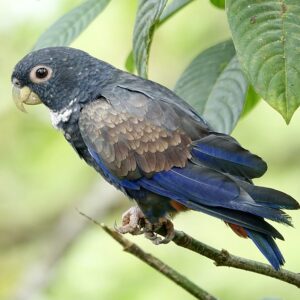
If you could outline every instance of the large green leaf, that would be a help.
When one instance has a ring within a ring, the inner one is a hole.
[[[196,111],[206,119],[213,129],[220,132],[230,133],[234,127],[242,111],[248,86],[247,81],[240,68],[235,54],[235,50],[232,41],[226,41],[210,48],[201,53],[194,59],[183,73],[177,82],[174,91],[196,109]]]
[[[213,129],[219,132],[227,133],[227,134],[231,132],[235,126],[243,110],[245,100],[248,86],[248,82],[240,67],[237,57],[235,56],[220,75],[211,91],[204,108],[203,114],[203,118],[211,125]]]
[[[181,75],[176,84],[174,90],[177,94],[190,104],[197,110],[199,114],[202,114],[207,100],[218,78],[228,64],[235,55],[235,50],[232,41],[227,41],[218,44],[208,49],[201,53],[195,58],[193,60]]]
[[[255,89],[262,97],[284,117],[288,124],[294,112],[300,104],[300,59],[300,0],[226,0],[226,8],[229,22],[240,63]]]
[[[135,65],[134,61],[133,52],[131,51],[127,57],[126,61],[125,62],[125,67],[128,72],[133,73],[134,73],[135,69]]]
[[[259,102],[261,98],[261,96],[256,93],[254,89],[251,85],[249,85],[245,102],[242,114],[242,116],[246,116],[249,112],[253,110],[253,109]]]
[[[188,4],[194,1],[195,0],[174,0],[166,7],[161,15],[158,26],[162,24],[168,19],[175,14],[181,9],[187,5]]]
[[[107,5],[111,0],[88,0],[83,3],[66,14],[59,19],[48,29],[41,35],[34,47],[35,50],[47,47],[56,46],[68,46],[97,16]]]
[[[161,25],[172,16],[177,13],[177,12],[188,4],[196,0],[173,0],[163,11],[156,25],[157,28]],[[133,52],[131,51],[128,55],[125,64],[126,69],[130,72],[133,73],[135,69],[135,65],[133,57]]]
[[[210,0],[211,3],[217,7],[220,8],[224,9],[225,7],[225,0]]]
[[[133,55],[136,67],[139,75],[147,78],[148,64],[149,52],[152,40],[154,29],[167,2],[167,0],[140,0],[139,2],[134,29],[133,36]]]

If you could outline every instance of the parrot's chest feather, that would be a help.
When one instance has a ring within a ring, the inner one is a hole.
[[[63,109],[65,110],[54,112],[56,111],[50,111],[51,122],[54,128],[61,130],[62,129],[61,124],[62,123],[68,122],[70,118],[73,111],[72,109]]]
[[[79,111],[79,107],[76,105],[69,105],[69,106],[59,111],[51,111],[50,109],[51,124],[52,122],[53,127],[61,131],[65,131],[63,129],[63,126],[64,124],[69,122],[73,114]]]

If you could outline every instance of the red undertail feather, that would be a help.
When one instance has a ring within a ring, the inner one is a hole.
[[[178,212],[190,210],[187,207],[178,202],[174,200],[171,200],[170,203],[170,205]]]
[[[225,224],[228,224],[231,229],[239,236],[245,238],[249,237],[248,236],[247,233],[244,228],[240,226],[235,224],[225,222],[227,223]]]

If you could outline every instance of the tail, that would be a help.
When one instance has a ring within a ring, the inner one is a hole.
[[[268,235],[253,231],[249,229],[246,229],[247,234],[248,236],[255,244],[261,252],[267,259],[273,267],[274,269],[279,270],[282,265],[284,265],[285,261],[283,256],[277,245],[272,237]]]
[[[252,230],[248,228],[246,229],[239,225],[226,222],[229,225],[232,230],[239,236],[244,238],[248,238],[249,237],[255,244],[262,253],[267,259],[274,269],[278,270],[284,263],[285,261],[283,257],[272,236],[272,235],[261,233],[254,230]]]
[[[273,267],[277,270],[284,264],[284,259],[274,240],[276,238],[283,239],[282,235],[272,226],[263,219],[267,219],[292,226],[290,217],[281,209],[299,209],[300,207],[297,201],[288,195],[276,190],[253,185],[251,179],[263,175],[267,168],[266,163],[259,157],[242,148],[234,139],[229,136],[215,133],[211,133],[210,135],[194,142],[191,150],[192,158],[183,169],[174,167],[170,170],[156,173],[150,178],[144,177],[135,182],[144,189],[176,201],[188,208],[205,213],[218,218],[232,225],[235,232],[244,237],[248,236],[255,244]]]
[[[193,154],[195,163],[204,164],[225,173],[258,204],[262,206],[279,210],[282,209],[288,209],[292,210],[300,208],[299,203],[289,195],[271,188],[261,187],[253,185],[251,179],[255,177],[259,177],[263,175],[267,169],[266,163],[259,157],[251,153],[240,146],[236,140],[229,136],[215,133],[208,136],[198,141],[194,142]],[[274,235],[256,231],[247,227],[243,227],[236,224],[228,223],[235,233],[242,237],[249,237],[271,264],[276,271],[283,265],[285,261],[282,254],[279,249],[274,240]]]

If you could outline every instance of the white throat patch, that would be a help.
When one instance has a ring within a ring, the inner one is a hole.
[[[73,111],[72,108],[68,108],[60,111],[56,112],[50,110],[50,115],[52,124],[54,128],[59,129],[60,129],[58,125],[62,122],[67,122],[70,118],[71,115]]]
[[[61,130],[63,129],[59,127],[59,124],[62,123],[66,122],[69,120],[72,113],[72,112],[77,110],[78,109],[75,104],[75,107],[74,104],[76,103],[77,99],[78,98],[74,98],[68,105],[68,106],[59,111],[56,112],[51,110],[50,111],[51,122],[54,128]]]

